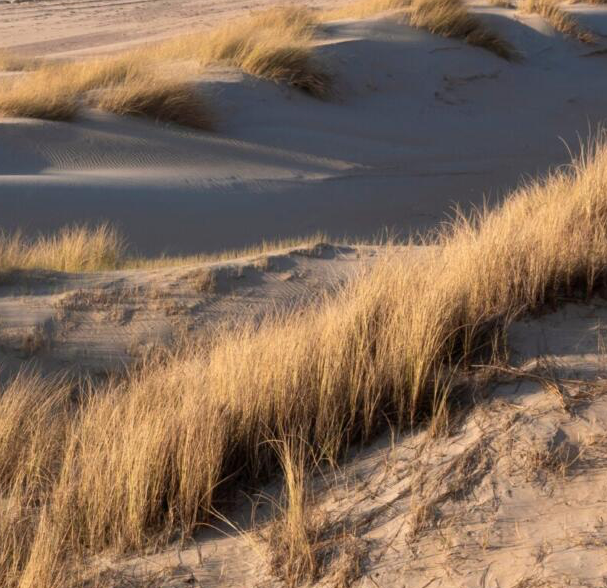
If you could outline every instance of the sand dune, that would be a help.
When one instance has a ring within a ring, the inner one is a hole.
[[[26,231],[51,230],[67,222],[104,219],[117,223],[142,253],[202,251],[241,246],[269,238],[324,231],[333,236],[369,236],[389,227],[403,233],[435,226],[455,202],[465,207],[502,194],[528,174],[537,174],[569,160],[568,148],[573,149],[604,119],[605,57],[598,46],[586,46],[556,35],[540,17],[483,5],[473,9],[524,56],[519,63],[508,63],[481,49],[419,31],[388,18],[327,24],[319,53],[337,75],[337,96],[327,103],[233,71],[214,70],[199,80],[201,88],[209,97],[219,119],[216,134],[193,132],[92,113],[73,123],[30,122],[6,119],[0,122],[0,210],[5,228],[23,227]],[[607,9],[574,6],[599,34],[607,25]]]
[[[204,132],[88,109],[71,122],[0,118],[0,229],[25,233],[0,239],[0,568],[10,588],[159,588],[195,586],[482,588],[604,587],[606,582],[607,370],[605,340],[607,264],[607,137],[602,134],[572,169],[513,194],[501,209],[464,219],[421,244],[383,246],[356,239],[391,230],[402,236],[437,228],[454,205],[467,210],[488,198],[493,202],[529,176],[568,162],[607,114],[607,6],[564,5],[596,39],[582,43],[556,32],[544,18],[516,9],[468,3],[471,12],[517,51],[517,59],[501,59],[467,39],[444,38],[407,25],[400,14],[323,23],[314,39],[315,53],[336,79],[330,100],[317,100],[287,84],[274,84],[221,65],[201,71],[185,60],[172,66],[197,73],[194,83],[214,110],[215,131]],[[71,58],[113,51],[195,29],[259,6],[266,1],[28,0],[0,5],[0,44],[28,56]],[[320,231],[327,239],[231,257],[150,259],[146,256],[214,251]],[[31,242],[26,237],[74,223],[112,223]],[[114,226],[132,247],[126,252]]]
[[[478,391],[474,408],[454,423],[450,437],[434,439],[425,430],[398,438],[387,436],[355,455],[338,477],[318,475],[314,483],[317,502],[307,516],[325,515],[335,529],[350,529],[345,546],[339,532],[333,541],[335,550],[324,578],[313,586],[448,587],[499,586],[511,588],[601,587],[607,574],[605,513],[607,400],[605,383],[604,326],[607,310],[603,301],[587,306],[569,305],[557,313],[512,325],[510,337],[519,370],[503,374],[497,382]],[[271,507],[268,497],[280,492],[276,486],[266,488],[256,511],[257,523],[252,530],[250,503],[245,499],[228,517],[247,532],[243,535],[218,521],[220,531],[204,530],[188,546],[174,546],[151,557],[123,559],[109,565],[116,582],[156,577],[161,586],[184,587],[198,581],[207,586],[285,586],[273,576],[268,565],[260,566],[260,552],[267,555],[267,546],[261,538]],[[349,584],[338,583],[349,569]]]
[[[89,374],[121,371],[155,346],[167,345],[184,337],[203,337],[220,325],[260,319],[266,315],[290,312],[310,304],[358,273],[376,258],[378,247],[337,247],[320,243],[313,246],[276,251],[268,254],[238,258],[228,262],[210,262],[155,269],[138,269],[79,274],[52,272],[28,272],[23,275],[18,273],[4,280],[0,302],[0,358],[3,379],[8,378],[25,365],[34,366],[46,373],[64,370]],[[408,255],[417,255],[417,248],[412,248]]]

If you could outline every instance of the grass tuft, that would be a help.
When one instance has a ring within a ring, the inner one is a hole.
[[[513,59],[516,55],[511,45],[495,33],[487,29],[477,17],[469,12],[462,0],[413,0],[411,7],[410,20],[412,26],[427,30],[431,33],[445,37],[462,39],[471,45],[483,48],[505,59]]]
[[[42,235],[32,240],[27,240],[19,232],[11,234],[0,232],[0,272],[4,273],[16,270],[49,270],[74,272],[91,271],[117,268],[122,262],[124,254],[124,241],[118,232],[106,223],[93,228],[86,226],[74,226],[65,228],[55,235],[49,236]]]
[[[529,13],[536,13],[543,17],[555,30],[566,36],[587,44],[592,44],[596,42],[596,38],[594,34],[582,27],[574,16],[563,9],[557,0],[523,0],[519,7]]]
[[[150,118],[158,122],[167,122],[204,130],[211,130],[213,126],[212,119],[199,93],[192,84],[150,77],[107,87],[95,94],[91,101],[93,106],[102,110],[120,115],[130,115]]]
[[[310,9],[287,6],[265,10],[234,21],[207,33],[186,36],[158,45],[155,56],[161,60],[176,59],[195,59],[204,68],[219,62],[237,68],[253,76],[293,86],[320,98],[326,98],[330,93],[332,79],[324,67],[314,56],[311,41],[318,24],[316,15]]]
[[[80,105],[77,95],[64,85],[61,81],[44,79],[35,74],[30,77],[7,81],[0,85],[0,116],[42,119],[58,121],[68,121],[74,119],[80,111]]]
[[[412,26],[427,30],[432,34],[461,39],[472,45],[486,49],[507,60],[515,59],[517,55],[512,46],[498,35],[486,28],[476,16],[470,13],[462,0],[360,0],[344,7],[323,13],[322,20],[327,20],[343,18],[363,18],[386,12],[400,10]]]
[[[33,70],[39,67],[41,62],[38,59],[19,56],[5,50],[0,50],[0,71],[16,72],[20,72]]]

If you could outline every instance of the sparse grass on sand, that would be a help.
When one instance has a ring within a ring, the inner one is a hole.
[[[468,44],[486,49],[503,58],[509,60],[515,58],[515,51],[509,43],[490,30],[474,15],[469,12],[462,0],[413,0],[411,6],[410,21],[413,26],[427,30],[432,33],[446,37],[450,37],[462,39]]]
[[[437,246],[418,258],[387,253],[373,268],[316,308],[219,333],[203,343],[191,342],[146,359],[126,377],[95,384],[47,382],[26,374],[6,386],[0,400],[1,431],[11,435],[0,441],[0,472],[3,515],[0,519],[0,572],[8,588],[42,588],[79,585],[77,566],[83,556],[109,548],[120,551],[161,543],[178,532],[187,537],[204,520],[220,495],[224,499],[242,483],[257,484],[276,472],[278,465],[273,443],[295,433],[318,459],[335,460],[350,443],[369,438],[389,421],[401,426],[444,417],[445,399],[457,393],[452,386],[484,349],[489,358],[509,321],[564,299],[586,299],[605,287],[607,273],[607,145],[602,143],[570,168],[520,189],[495,211],[481,210],[469,219],[459,217],[433,240]]]
[[[17,78],[3,81],[0,86],[0,115],[58,120],[70,120],[78,114],[85,94],[90,91],[124,82],[128,79],[134,81],[144,75],[141,63],[137,59],[105,58],[83,62],[59,64],[47,64],[32,72]]]
[[[257,257],[271,252],[312,249],[319,244],[327,241],[327,237],[322,233],[315,233],[309,236],[264,241],[260,244],[243,248],[185,256],[163,256],[150,258],[129,254],[125,239],[115,228],[104,223],[95,227],[84,225],[77,225],[65,227],[52,236],[41,235],[36,238],[26,238],[19,232],[14,233],[0,232],[0,274],[14,271],[41,270],[76,272],[98,271],[119,269],[132,270],[141,269],[145,270],[192,265],[233,260],[246,257]]]
[[[433,34],[461,39],[471,45],[480,47],[492,52],[505,59],[514,59],[516,54],[512,46],[498,35],[487,28],[475,15],[471,14],[462,0],[359,0],[359,1],[323,14],[323,20],[343,18],[362,18],[372,16],[383,12],[401,10],[404,17],[414,27],[426,30]]]
[[[184,78],[176,80],[160,74],[163,63],[178,60],[195,60],[202,69],[216,63],[226,63],[257,77],[285,83],[323,99],[330,94],[332,78],[321,63],[314,57],[310,41],[313,34],[315,21],[310,10],[284,6],[257,13],[206,33],[186,35],[143,50],[137,49],[115,57],[60,64],[47,64],[19,78],[3,81],[0,87],[0,115],[58,120],[69,120],[75,117],[84,103],[89,102],[102,109],[117,113],[149,116],[154,119],[205,129],[212,127],[212,116],[203,99]],[[86,94],[97,90],[91,100],[86,100]]]
[[[313,248],[320,243],[326,243],[328,239],[325,234],[321,232],[306,236],[263,241],[257,245],[243,248],[185,256],[164,256],[153,258],[134,256],[125,257],[121,267],[125,269],[156,269],[164,267],[170,267],[190,265],[198,265],[203,263],[227,261],[247,257],[255,257],[270,253],[275,253],[282,250],[303,249],[303,250]]]
[[[518,6],[526,12],[539,14],[557,31],[568,37],[575,39],[583,43],[591,44],[596,42],[596,37],[592,32],[587,30],[580,25],[574,15],[570,14],[560,6],[558,0],[523,0]]]
[[[164,63],[194,61],[201,70],[215,64],[228,64],[253,76],[289,85],[318,98],[327,98],[332,94],[333,76],[314,54],[313,36],[321,22],[333,18],[353,17],[360,18],[385,11],[406,8],[408,17],[412,25],[446,37],[460,38],[473,45],[485,48],[506,59],[512,58],[514,54],[509,44],[488,29],[474,16],[470,14],[461,0],[364,0],[346,8],[322,13],[296,6],[276,7],[241,18],[208,32],[185,35],[153,46],[126,52],[118,56],[80,62],[42,65],[30,73],[0,83],[0,116],[28,117],[55,120],[70,120],[77,115],[84,103],[119,114],[133,114],[203,129],[212,127],[212,115],[197,91],[183,77],[177,80],[161,75]]]

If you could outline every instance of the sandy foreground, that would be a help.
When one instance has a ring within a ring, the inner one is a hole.
[[[388,17],[326,25],[319,54],[336,75],[337,90],[332,100],[323,101],[229,70],[212,70],[199,79],[218,120],[216,133],[195,132],[92,112],[72,123],[4,119],[0,123],[0,212],[4,229],[22,228],[29,233],[52,230],[70,222],[107,220],[117,225],[136,249],[145,254],[198,252],[238,247],[268,239],[324,231],[333,237],[370,237],[388,229],[403,235],[438,225],[455,204],[465,207],[498,198],[525,178],[569,161],[570,155],[604,118],[607,83],[602,37],[607,34],[607,10],[603,7],[572,6],[580,21],[598,35],[599,45],[586,46],[555,34],[540,17],[480,4],[472,8],[523,55],[523,61],[509,63],[484,50],[411,28]],[[30,13],[33,27],[39,9],[25,3],[2,5],[2,44],[17,46],[24,36],[4,31],[11,26],[10,13],[19,22]],[[101,10],[119,11],[121,4],[99,4]],[[112,22],[131,22],[113,12]],[[123,41],[123,34],[113,28],[114,41]],[[35,3],[52,12],[55,3]]]

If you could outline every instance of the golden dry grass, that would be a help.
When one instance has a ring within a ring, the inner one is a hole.
[[[162,59],[194,59],[204,68],[217,63],[227,64],[259,78],[285,83],[323,99],[330,94],[332,79],[322,63],[315,58],[310,43],[317,25],[316,15],[310,9],[291,6],[273,8],[244,17],[205,33],[189,35],[164,43],[157,47],[155,57]]]
[[[188,83],[166,79],[161,79],[150,76],[126,81],[122,83],[104,88],[94,95],[90,102],[93,106],[102,110],[120,115],[140,116],[150,118],[158,122],[162,121],[204,130],[211,130],[213,126],[213,118],[199,93],[193,85]]]
[[[117,268],[122,261],[124,254],[124,241],[115,229],[105,223],[94,228],[83,226],[66,227],[53,236],[42,235],[32,240],[25,239],[20,233],[0,233],[0,272],[37,269],[76,272]]]
[[[410,21],[413,26],[427,30],[431,33],[447,37],[459,38],[471,45],[480,47],[492,52],[505,59],[513,59],[516,55],[511,45],[495,33],[486,28],[477,17],[469,12],[462,0],[413,0],[411,6]]]
[[[0,115],[60,120],[70,120],[77,115],[88,93],[99,90],[91,99],[95,106],[115,113],[148,116],[154,119],[206,129],[212,126],[212,117],[207,106],[195,90],[182,78],[176,80],[159,73],[164,63],[179,60],[193,60],[203,69],[217,63],[228,64],[254,76],[286,84],[321,98],[329,97],[333,78],[315,57],[310,43],[317,23],[310,10],[293,7],[278,7],[245,17],[207,33],[186,35],[142,50],[138,49],[114,57],[59,64],[46,64],[19,78],[4,81],[0,86]]]
[[[5,50],[0,50],[0,71],[19,72],[32,70],[38,68],[40,65],[40,60],[33,58],[19,56]]]
[[[20,117],[64,121],[71,120],[78,114],[80,107],[77,96],[59,80],[57,80],[42,84],[42,79],[33,73],[32,78],[13,80],[5,82],[0,87],[0,116],[9,117]]]
[[[597,41],[594,34],[582,27],[574,16],[563,9],[557,0],[523,0],[518,6],[527,13],[536,13],[543,17],[554,29],[568,37],[575,39],[583,43],[591,44]]]
[[[253,246],[188,256],[163,256],[152,258],[133,256],[126,257],[122,265],[126,269],[156,269],[164,267],[170,267],[190,265],[198,265],[202,263],[226,261],[240,258],[261,256],[265,254],[291,250],[295,248],[304,249],[313,248],[320,243],[327,243],[328,237],[323,233],[315,233],[308,236],[295,237],[265,241]]]
[[[362,19],[386,12],[407,9],[411,4],[411,0],[357,0],[335,9],[323,11],[322,16],[323,20],[333,20],[350,18],[355,19]]]
[[[92,90],[120,83],[127,79],[136,80],[142,75],[142,67],[138,59],[106,58],[78,63],[54,64],[47,64],[32,72],[14,79],[4,81],[0,85],[0,114],[6,116],[36,118],[54,120],[69,120],[75,117],[79,112],[84,94]]]
[[[212,125],[212,117],[208,108],[190,85],[182,78],[175,80],[159,74],[164,64],[177,61],[194,61],[201,70],[216,64],[227,64],[253,76],[289,85],[319,98],[327,98],[332,94],[333,77],[326,67],[314,54],[313,37],[320,23],[329,19],[349,17],[362,18],[385,11],[407,8],[407,15],[412,25],[446,37],[457,37],[509,59],[515,55],[509,44],[488,29],[458,0],[362,0],[342,9],[320,13],[307,8],[292,6],[276,7],[241,18],[208,32],[187,35],[149,47],[126,52],[118,56],[72,63],[45,64],[35,68],[33,62],[21,61],[15,56],[0,56],[0,64],[34,71],[14,79],[4,80],[0,85],[0,116],[28,117],[55,120],[69,120],[75,117],[84,103],[89,102],[98,107],[115,113],[148,116],[154,119],[206,129]]]
[[[400,10],[408,22],[414,27],[426,30],[433,34],[461,39],[471,45],[486,49],[505,59],[514,59],[516,54],[512,46],[498,35],[487,28],[475,15],[471,14],[462,0],[361,0],[334,10],[323,13],[322,18],[326,20],[342,18],[363,18],[390,11]]]
[[[1,442],[0,471],[6,485],[2,486],[3,523],[19,521],[18,534],[3,533],[0,571],[10,587],[52,587],[80,556],[105,549],[128,550],[166,540],[177,531],[188,536],[211,510],[218,496],[225,497],[241,483],[256,484],[273,474],[278,466],[273,443],[295,433],[316,457],[335,460],[349,443],[372,436],[388,419],[404,427],[441,411],[445,398],[455,393],[452,386],[454,376],[469,366],[483,348],[492,349],[509,320],[564,299],[586,299],[605,285],[607,262],[607,145],[601,144],[570,169],[524,187],[494,211],[481,210],[470,219],[459,217],[433,241],[437,246],[419,258],[391,254],[318,308],[215,334],[211,341],[190,343],[149,359],[122,380],[111,380],[84,391],[66,406],[63,399],[69,386],[23,377],[7,387],[0,399],[0,414],[12,421],[2,426],[20,443]],[[26,403],[31,394],[57,399],[36,412]]]
[[[327,237],[322,233],[316,233],[306,237],[297,237],[265,241],[257,245],[235,249],[185,256],[142,257],[129,252],[126,240],[115,228],[104,223],[96,227],[84,225],[67,226],[50,236],[41,235],[35,238],[25,238],[22,233],[0,232],[0,273],[39,270],[79,272],[111,270],[118,269],[135,270],[139,269],[144,270],[183,266],[198,266],[202,264],[263,256],[268,253],[286,252],[296,249],[303,251],[311,250],[319,244],[327,241]]]

